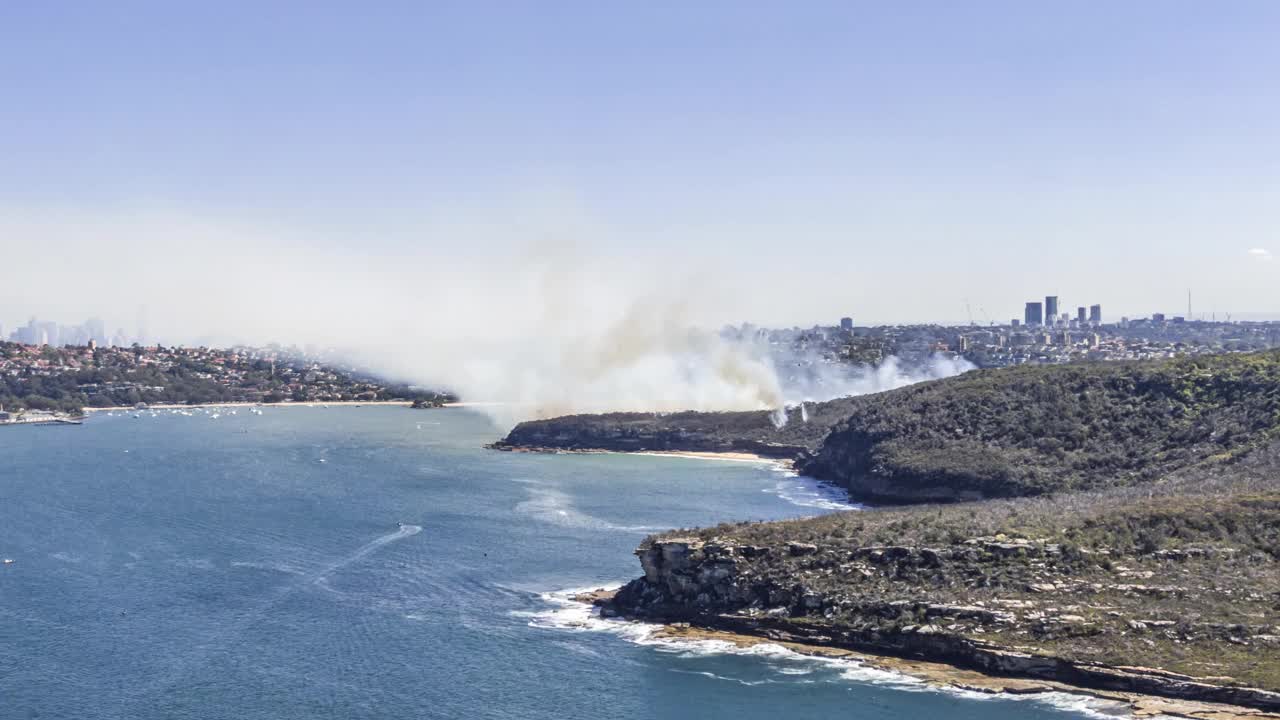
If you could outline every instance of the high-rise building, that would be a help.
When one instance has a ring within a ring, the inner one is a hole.
[[[1059,315],[1058,306],[1058,296],[1046,296],[1044,303],[1044,317],[1046,322],[1051,324],[1057,321]]]
[[[852,331],[853,327],[853,321],[851,317],[844,317],[840,319],[840,329],[847,331]]]
[[[1079,323],[1083,323],[1087,321],[1086,308],[1083,306],[1079,306],[1077,309],[1077,320]]]
[[[1165,313],[1153,313],[1152,317],[1152,321],[1157,324],[1164,323],[1166,319]]]
[[[1095,304],[1089,307],[1089,322],[1096,325],[1101,324],[1102,320],[1101,304]]]
[[[95,340],[99,344],[105,343],[107,338],[104,321],[100,318],[95,317],[86,321],[84,327],[89,339]]]
[[[55,321],[41,321],[36,324],[37,342],[34,344],[45,345],[50,345],[58,347],[64,344],[61,338],[60,327]]]
[[[1027,302],[1025,306],[1024,315],[1024,323],[1029,326],[1034,326],[1043,325],[1044,318],[1042,304],[1039,302]]]

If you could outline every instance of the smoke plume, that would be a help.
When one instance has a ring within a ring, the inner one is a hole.
[[[147,317],[147,342],[215,346],[280,343],[351,360],[392,379],[456,392],[465,400],[502,403],[489,411],[501,427],[524,419],[582,412],[778,409],[797,402],[881,390],[966,369],[945,361],[910,371],[892,359],[875,368],[854,369],[811,363],[812,372],[793,378],[791,359],[759,343],[730,340],[708,329],[758,313],[763,299],[784,310],[787,297],[770,289],[744,295],[742,269],[726,266],[723,258],[616,250],[604,252],[592,240],[610,230],[577,221],[443,221],[421,228],[417,240],[378,243],[346,233],[290,229],[157,211],[101,212],[86,216],[72,212],[11,211],[0,214],[0,233],[11,268],[46,268],[48,247],[76,261],[57,265],[57,291],[51,293],[46,272],[15,272],[0,290],[0,305],[16,315],[0,318],[10,329],[30,315],[71,324],[96,315],[132,334],[134,318]]]

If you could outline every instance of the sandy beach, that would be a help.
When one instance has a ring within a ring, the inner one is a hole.
[[[633,451],[594,449],[578,449],[523,447],[499,448],[509,452],[547,453],[549,454],[605,454],[650,456],[659,457],[740,462],[775,465],[782,469],[791,469],[792,461],[785,458],[769,457],[749,452],[683,451],[674,451],[652,450]]]
[[[711,460],[763,464],[773,466],[780,470],[792,470],[794,466],[794,461],[790,459],[768,457],[752,453],[742,452],[710,452],[688,451],[639,451],[641,452],[622,453],[618,454],[660,456],[699,460]]]

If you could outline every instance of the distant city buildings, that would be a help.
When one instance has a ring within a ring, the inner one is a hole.
[[[1069,312],[1060,312],[1060,297],[1045,295],[1043,302],[1029,302],[1025,303],[1024,316],[1020,324],[1029,327],[1042,327],[1048,329],[1058,329],[1065,328],[1076,330],[1100,326],[1102,322],[1101,305],[1077,306],[1074,318]],[[1010,324],[1014,327],[1019,326],[1016,319]]]
[[[9,341],[27,345],[60,347],[69,346],[89,346],[98,347],[125,346],[140,340],[128,338],[123,330],[118,330],[115,335],[108,335],[104,321],[97,317],[90,318],[80,325],[64,325],[51,321],[42,321],[32,316],[28,322],[12,331],[7,337]],[[5,339],[5,335],[0,331],[0,340]]]
[[[1024,311],[1024,324],[1031,327],[1043,325],[1044,318],[1042,304],[1039,302],[1027,302]]]
[[[845,331],[853,331],[853,319],[850,317],[844,317],[840,319],[840,328]]]

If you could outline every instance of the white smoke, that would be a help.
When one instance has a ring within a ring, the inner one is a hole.
[[[163,212],[122,212],[83,217],[71,212],[0,212],[0,238],[13,267],[42,267],[50,247],[78,262],[59,268],[59,292],[50,294],[44,273],[15,273],[0,291],[0,305],[16,313],[64,322],[105,315],[109,329],[127,325],[145,307],[152,340],[186,345],[281,344],[331,351],[396,380],[457,392],[465,400],[502,403],[491,411],[500,426],[531,418],[582,412],[780,409],[795,402],[882,390],[966,369],[940,360],[923,369],[908,369],[891,359],[877,367],[850,372],[846,366],[821,367],[804,386],[789,382],[788,369],[768,346],[730,340],[706,329],[753,312],[741,294],[741,279],[716,259],[700,263],[694,255],[603,253],[582,241],[517,241],[512,238],[594,237],[610,233],[589,223],[548,223],[566,233],[539,232],[534,222],[444,222],[421,229],[422,241],[367,249],[361,239],[225,221],[209,221]]]
[[[836,398],[888,391],[923,381],[950,377],[977,368],[963,357],[934,353],[921,360],[909,362],[897,356],[889,356],[876,365],[826,361],[813,352],[803,353],[782,353],[783,357],[777,364],[784,370],[781,382],[786,405],[800,405],[803,417],[808,416],[803,407],[804,402],[819,402]]]

